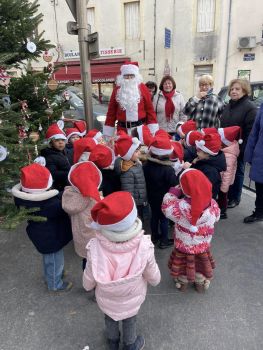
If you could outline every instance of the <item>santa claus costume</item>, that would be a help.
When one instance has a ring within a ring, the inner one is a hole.
[[[139,73],[138,62],[127,62],[121,66],[121,74],[117,79],[117,84],[112,93],[109,105],[103,132],[104,136],[109,137],[113,137],[115,130],[115,124],[117,120],[117,130],[123,130],[130,135],[133,128],[144,124],[148,126],[153,135],[158,128],[157,118],[152,103],[150,94],[146,86],[142,82],[142,78]]]
[[[210,247],[212,236],[214,232],[214,224],[220,219],[220,211],[216,202],[212,197],[212,185],[205,175],[201,171],[194,169],[186,169],[180,176],[180,187],[171,188],[168,193],[164,196],[162,207],[162,211],[166,217],[175,222],[174,231],[174,242],[175,246],[169,260],[168,265],[170,272],[176,283],[176,287],[181,291],[185,290],[189,282],[194,282],[197,291],[203,291],[209,287],[210,281],[213,277],[214,261],[210,251]]]

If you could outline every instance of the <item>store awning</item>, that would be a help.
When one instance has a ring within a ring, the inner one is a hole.
[[[122,64],[126,61],[130,61],[130,58],[124,57],[125,58],[103,59],[91,60],[91,75],[92,83],[105,83],[110,82],[114,83],[117,77],[120,73],[120,68]],[[63,64],[63,67],[59,67],[57,71],[53,74],[53,78],[59,82],[81,82],[80,63],[79,61],[67,61],[62,63],[57,63],[57,65]]]

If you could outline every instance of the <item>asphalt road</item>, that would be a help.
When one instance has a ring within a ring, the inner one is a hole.
[[[254,206],[254,198],[244,193],[243,199],[239,207],[229,210],[229,219],[218,222],[212,244],[216,265],[215,276],[208,291],[203,295],[190,288],[184,293],[177,291],[166,266],[171,249],[161,250],[156,249],[156,255],[162,274],[162,280],[159,286],[148,289],[148,295],[138,315],[138,332],[146,337],[146,350],[162,349],[167,350],[263,350],[262,324],[263,326],[263,223],[248,225],[242,223],[243,217],[250,214]],[[92,350],[106,350],[103,327],[104,323],[103,316],[90,294],[85,292],[82,287],[81,259],[75,254],[72,244],[65,248],[65,259],[68,272],[67,278],[75,284],[70,293],[57,295],[48,292],[42,278],[42,259],[30,242],[25,232],[25,226],[21,226],[16,232],[0,231],[0,285],[1,289],[0,308],[0,350],[82,350],[87,346]]]

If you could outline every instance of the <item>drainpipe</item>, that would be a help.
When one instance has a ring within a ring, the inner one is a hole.
[[[156,73],[156,0],[154,0],[154,69],[153,74],[155,77]]]
[[[175,23],[176,25],[175,16],[175,0],[173,2],[173,20],[172,37],[172,47],[171,64],[171,75],[173,75],[175,73],[173,69],[174,58],[174,54],[175,48],[174,49],[175,37]]]
[[[228,65],[229,47],[230,34],[231,24],[231,20],[232,4],[232,0],[229,0],[229,4],[228,19],[228,26],[227,39],[226,54],[225,61],[224,78],[224,87],[226,84],[227,71]]]

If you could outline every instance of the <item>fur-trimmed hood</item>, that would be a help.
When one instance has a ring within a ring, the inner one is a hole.
[[[147,155],[147,160],[152,161],[150,162],[155,162],[155,163],[168,166],[172,166],[174,164],[169,160],[163,160],[156,158],[152,157],[149,155]]]
[[[22,188],[21,183],[19,183],[12,188],[11,192],[14,197],[19,198],[23,200],[30,201],[37,201],[37,202],[46,200],[56,196],[60,192],[57,190],[53,189],[39,193],[27,193],[22,191]]]

